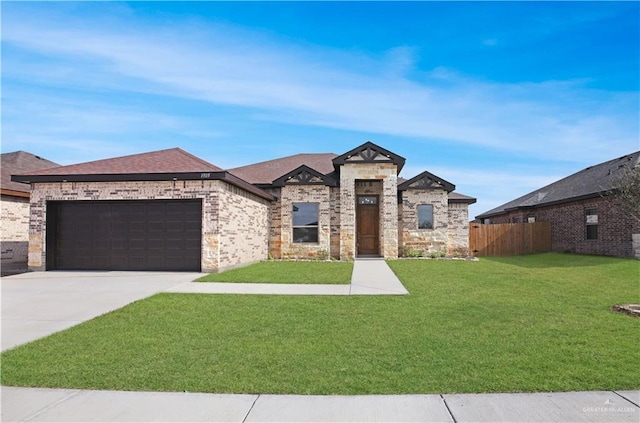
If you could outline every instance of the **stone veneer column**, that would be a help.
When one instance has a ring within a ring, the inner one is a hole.
[[[398,258],[398,211],[397,188],[397,173],[386,176],[383,182],[383,192],[381,204],[381,232],[382,254],[385,259],[389,259]],[[397,171],[394,165],[394,171]]]
[[[397,192],[397,166],[389,163],[347,163],[340,168],[340,255],[342,260],[353,260],[356,255],[356,203],[355,184],[356,180],[381,180],[383,184],[382,194],[380,200],[380,233],[381,253],[384,258],[398,258],[398,215]]]
[[[340,260],[351,260],[355,258],[355,204],[356,200],[355,193],[355,175],[353,165],[343,165],[341,169],[340,178]]]

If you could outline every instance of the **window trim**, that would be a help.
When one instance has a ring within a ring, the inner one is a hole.
[[[420,230],[433,230],[435,227],[434,207],[433,204],[429,203],[426,203],[422,204],[416,204],[417,229]],[[422,206],[427,206],[431,208],[431,227],[429,228],[424,228],[420,227],[420,207],[424,207]]]
[[[298,201],[291,203],[291,209],[292,213],[291,218],[291,244],[305,244],[307,245],[312,244],[319,244],[320,242],[319,234],[320,234],[319,228],[320,206],[320,202],[310,202]],[[294,225],[294,208],[298,204],[316,204],[317,221],[317,225]],[[305,228],[306,229],[311,228],[316,230],[316,241],[296,241],[294,235],[295,229]]]

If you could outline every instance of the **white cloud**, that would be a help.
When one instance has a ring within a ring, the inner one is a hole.
[[[85,22],[67,15],[54,19],[35,13],[30,16],[13,17],[4,13],[3,42],[54,59],[55,73],[48,67],[21,69],[11,64],[6,72],[13,77],[33,78],[61,85],[153,93],[203,101],[213,104],[247,107],[249,118],[408,137],[444,140],[461,145],[508,151],[541,158],[596,162],[605,157],[624,154],[637,147],[638,123],[638,92],[600,92],[586,88],[583,81],[550,81],[541,83],[511,84],[476,80],[439,67],[419,81],[405,76],[414,66],[418,50],[402,45],[379,58],[311,45],[300,46],[239,28],[195,21],[147,24],[128,14]],[[87,127],[104,128],[103,123],[87,116]],[[127,116],[117,122],[127,122]]]

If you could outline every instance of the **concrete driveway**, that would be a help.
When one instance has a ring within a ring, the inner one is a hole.
[[[70,327],[154,294],[193,280],[203,275],[198,273],[136,272],[70,272],[57,271],[53,272],[32,272],[0,278],[2,328],[1,347],[3,351]]]

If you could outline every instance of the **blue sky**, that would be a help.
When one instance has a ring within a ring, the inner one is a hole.
[[[639,33],[640,2],[312,2],[80,2],[2,2],[2,152],[25,150],[62,164],[69,164],[178,146],[225,169],[302,152],[332,152],[341,154],[369,140],[408,159],[401,176],[408,178],[427,170],[455,184],[459,192],[479,198],[469,213],[472,217],[583,168],[639,150]]]

